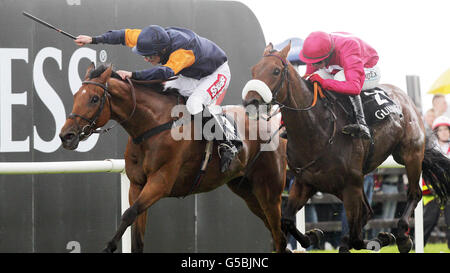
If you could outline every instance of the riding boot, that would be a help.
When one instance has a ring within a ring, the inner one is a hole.
[[[207,113],[203,120],[203,125],[210,120],[214,120],[214,128],[215,130],[214,135],[218,137],[215,138],[218,144],[218,152],[220,159],[220,169],[222,173],[228,171],[231,163],[234,158],[238,152],[241,145],[236,146],[234,143],[235,142],[241,143],[238,139],[233,139],[236,137],[226,133],[226,128],[225,130],[224,125],[218,115],[210,112],[207,107],[203,110]]]
[[[367,139],[371,139],[371,136],[370,131],[366,123],[360,95],[355,95],[357,96],[350,96],[350,101],[353,107],[356,118],[356,124],[350,124],[343,127],[342,131],[344,134],[348,134],[358,136]]]
[[[215,133],[217,136],[219,135],[223,136],[219,139],[217,139],[218,145],[218,152],[220,159],[220,169],[222,173],[228,171],[231,163],[234,158],[238,152],[238,149],[233,142],[235,136],[232,136],[226,133],[225,126],[215,114],[211,114],[215,122]]]

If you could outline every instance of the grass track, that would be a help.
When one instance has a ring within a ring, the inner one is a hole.
[[[448,248],[446,243],[440,243],[438,244],[427,244],[424,248],[424,252],[427,253],[450,253],[450,249]],[[396,245],[391,245],[381,249],[379,253],[399,253]],[[308,253],[338,253],[338,252],[337,248],[336,250],[316,250],[308,251]],[[372,251],[368,250],[351,250],[352,253],[373,253]],[[411,253],[415,252],[416,251],[412,250]]]

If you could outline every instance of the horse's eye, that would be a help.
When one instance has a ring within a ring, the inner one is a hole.
[[[275,68],[273,72],[273,75],[279,75],[281,71],[280,70],[279,68]]]
[[[91,103],[95,104],[99,101],[99,97],[96,95],[91,98]]]

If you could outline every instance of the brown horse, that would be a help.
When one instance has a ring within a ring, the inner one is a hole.
[[[252,82],[248,83],[243,93],[244,106],[279,105],[286,128],[288,141],[287,150],[289,169],[296,171],[296,182],[291,189],[286,210],[283,213],[283,229],[293,234],[304,247],[309,246],[309,237],[298,232],[293,224],[294,214],[303,207],[311,196],[318,191],[334,194],[343,201],[350,228],[349,236],[344,237],[339,251],[346,252],[352,248],[359,249],[366,248],[368,241],[362,240],[361,230],[373,213],[363,191],[363,176],[378,167],[391,154],[396,162],[405,166],[409,184],[407,192],[407,205],[398,223],[398,233],[396,238],[390,234],[380,233],[377,239],[382,247],[396,240],[400,252],[409,252],[412,246],[412,242],[408,234],[409,228],[409,218],[422,196],[419,180],[422,170],[425,178],[435,178],[432,185],[442,199],[446,199],[447,194],[450,190],[450,161],[430,146],[429,137],[425,137],[425,132],[421,116],[409,97],[397,87],[390,85],[379,85],[400,108],[402,113],[392,114],[387,119],[372,126],[373,142],[341,134],[342,127],[348,123],[346,110],[328,96],[317,100],[317,93],[313,91],[312,84],[300,77],[295,69],[286,59],[290,48],[290,44],[280,51],[275,51],[270,43],[266,48],[262,59],[252,67]],[[259,112],[252,113],[256,118]]]
[[[161,198],[168,197],[183,197],[189,194],[208,192],[226,183],[234,193],[244,199],[250,210],[262,220],[271,233],[277,252],[285,252],[286,240],[281,229],[281,196],[285,183],[286,159],[286,142],[281,141],[272,151],[261,152],[259,157],[255,159],[262,143],[267,142],[258,136],[256,140],[243,140],[243,145],[238,155],[231,164],[230,169],[224,173],[220,172],[218,155],[214,152],[199,184],[194,187],[193,183],[201,167],[207,141],[188,139],[175,140],[171,135],[176,130],[190,130],[189,135],[194,132],[194,126],[189,127],[185,124],[177,127],[162,129],[136,141],[145,132],[174,119],[171,114],[171,108],[185,101],[175,92],[162,92],[163,88],[161,83],[151,85],[133,84],[121,80],[111,67],[101,67],[95,69],[92,63],[86,73],[84,82],[74,97],[73,109],[62,129],[60,135],[64,148],[72,150],[76,148],[80,140],[87,138],[95,129],[104,126],[110,118],[118,122],[130,135],[125,154],[125,169],[130,182],[129,198],[130,206],[122,216],[120,225],[112,240],[108,242],[104,252],[112,252],[116,250],[116,246],[128,226],[132,225],[132,252],[142,252],[147,213],[147,209]],[[258,131],[256,123],[249,123],[242,106],[226,107],[226,112],[237,117],[239,135],[248,136],[250,130]],[[278,130],[280,119],[277,125],[275,121],[266,124]],[[250,162],[254,162],[252,169],[246,169]],[[215,143],[213,152],[218,148]]]

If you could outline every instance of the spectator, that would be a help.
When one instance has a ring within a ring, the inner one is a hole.
[[[436,117],[434,108],[431,108],[425,112],[424,119],[424,124],[427,134],[431,134],[432,130],[432,125]]]
[[[447,245],[450,250],[450,203],[440,206],[439,202],[432,193],[432,189],[430,188],[422,181],[423,200],[424,208],[423,218],[424,224],[424,244],[426,244],[433,230],[436,226],[438,222],[441,213],[443,212],[446,224],[446,233]],[[450,147],[449,143],[450,139],[450,118],[443,116],[439,116],[433,123],[432,129],[436,133],[437,137],[437,149],[439,149],[450,158]]]
[[[450,110],[447,103],[445,96],[441,94],[437,94],[433,96],[432,100],[432,104],[435,114],[436,117],[438,117],[442,115],[444,115],[450,118]]]

